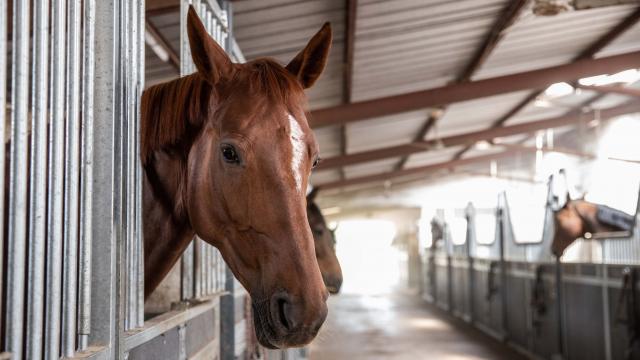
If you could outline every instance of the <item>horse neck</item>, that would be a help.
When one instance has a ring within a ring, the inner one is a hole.
[[[157,151],[154,155],[152,161],[145,165],[145,176],[143,190],[144,239],[145,267],[145,299],[155,289],[178,260],[193,238],[195,234],[189,223],[187,214],[184,207],[182,194],[185,183],[186,158],[182,156],[168,153],[163,151]]]
[[[584,233],[588,232],[592,234],[596,233],[613,231],[613,228],[607,225],[601,223],[597,218],[597,205],[590,203],[586,201],[579,201],[573,206],[578,215],[581,219],[583,223],[583,227]]]

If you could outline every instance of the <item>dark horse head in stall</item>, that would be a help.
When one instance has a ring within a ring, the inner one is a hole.
[[[251,296],[256,334],[261,344],[271,349],[305,345],[314,338],[327,315],[327,292],[316,259],[313,237],[307,221],[305,194],[310,173],[318,158],[318,145],[307,121],[305,88],[312,86],[325,67],[332,39],[331,28],[327,23],[286,67],[270,59],[259,59],[236,65],[206,31],[192,6],[189,10],[187,27],[191,53],[198,72],[148,89],[142,95],[141,154],[144,171],[143,204],[145,264],[145,296],[152,292],[180,257],[195,235],[218,248],[229,267]]]
[[[343,280],[341,267],[337,258],[335,250],[335,232],[327,226],[325,219],[316,203],[314,201],[319,189],[315,188],[307,195],[307,216],[314,239],[316,256],[318,263],[325,285],[330,293],[335,294],[339,292]]]
[[[431,232],[432,240],[431,247],[436,248],[438,243],[444,239],[445,233],[445,225],[443,221],[438,217],[434,216],[430,222],[431,228]]]
[[[554,237],[552,244],[552,253],[558,257],[562,256],[567,247],[573,243],[577,238],[589,238],[592,234],[608,232],[625,231],[631,231],[634,225],[634,217],[622,211],[608,207],[604,205],[595,204],[584,200],[572,200],[568,195],[562,208],[554,211],[555,228]]]

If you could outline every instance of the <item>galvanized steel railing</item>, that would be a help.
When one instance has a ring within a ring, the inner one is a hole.
[[[217,300],[188,311],[180,312],[160,325],[144,322],[144,286],[141,199],[142,171],[139,162],[139,99],[144,86],[144,2],[140,0],[64,0],[14,1],[0,0],[0,24],[12,23],[11,29],[0,25],[0,103],[5,107],[0,113],[0,136],[4,137],[6,146],[0,146],[0,201],[0,231],[8,235],[0,244],[0,280],[0,288],[0,358],[56,359],[69,357],[98,355],[102,358],[122,358],[133,348],[159,335],[171,324],[181,324],[217,307]],[[214,297],[224,291],[227,280],[225,264],[216,248],[196,239],[182,259],[182,299]],[[192,1],[212,36],[240,63],[244,59],[230,33],[230,9],[221,9],[215,0]],[[181,40],[182,75],[194,71],[184,29]],[[180,1],[183,28],[189,1]]]
[[[0,219],[7,219],[5,241],[0,242],[0,253],[6,253],[7,264],[0,263],[0,274],[8,279],[0,288],[0,300],[4,301],[5,310],[0,316],[2,323],[1,349],[15,359],[56,359],[87,351],[92,343],[107,346],[115,340],[113,332],[92,331],[115,322],[114,305],[123,304],[125,329],[142,326],[143,310],[141,219],[141,172],[138,160],[138,101],[144,78],[144,45],[141,31],[144,18],[144,6],[141,1],[49,0],[8,2],[0,0],[0,76],[0,134],[5,140],[5,146],[0,147],[0,199],[9,198],[0,204]],[[123,271],[116,249],[122,249],[127,274],[125,292],[118,292],[114,285]],[[110,287],[93,286],[102,281],[110,282]],[[5,127],[8,112],[11,125]],[[7,35],[7,24],[10,19],[12,24]]]

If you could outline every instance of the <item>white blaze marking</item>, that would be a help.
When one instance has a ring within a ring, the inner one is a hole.
[[[301,167],[304,155],[306,151],[306,147],[304,141],[304,134],[297,120],[289,113],[288,116],[290,127],[290,136],[292,147],[292,152],[291,167],[293,172],[297,187],[298,191],[302,191],[302,176],[300,167]]]

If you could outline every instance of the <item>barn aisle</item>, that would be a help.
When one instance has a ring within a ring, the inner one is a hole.
[[[481,333],[464,327],[451,321],[423,302],[413,293],[401,292],[374,295],[346,294],[331,297],[329,303],[330,309],[328,318],[316,340],[310,346],[310,360],[395,359],[433,359],[452,360],[503,359],[516,360],[525,358],[507,347]]]

